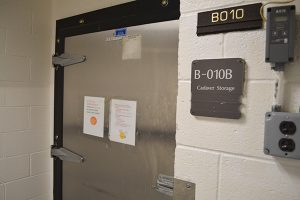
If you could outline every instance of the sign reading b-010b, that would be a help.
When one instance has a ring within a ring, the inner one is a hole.
[[[237,58],[230,59],[223,59],[201,60],[193,61],[192,68],[192,76],[191,78],[192,82],[191,89],[192,94],[191,107],[191,115],[234,119],[239,119],[241,116],[240,108],[241,102],[241,96],[243,96],[245,72],[245,64],[244,60]]]

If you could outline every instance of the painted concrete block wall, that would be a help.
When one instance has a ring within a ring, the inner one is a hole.
[[[196,183],[196,200],[203,200],[283,200],[300,200],[300,161],[269,157],[263,154],[264,126],[264,114],[271,109],[273,98],[275,82],[275,76],[269,65],[264,62],[265,48],[265,30],[260,30],[215,34],[200,37],[196,37],[197,16],[198,12],[239,5],[258,2],[253,0],[181,0],[181,11],[179,43],[179,90],[177,108],[177,133],[176,137],[177,143],[175,165],[175,177],[188,180]],[[232,120],[201,117],[195,117],[190,114],[191,84],[191,62],[196,59],[232,58],[233,57],[244,58],[247,64],[246,83],[242,109],[243,117],[239,120]],[[298,47],[296,52],[297,58],[295,63],[287,67],[286,78],[289,80],[286,85],[285,102],[285,111],[298,112],[300,104],[300,52]],[[296,0],[297,12],[300,15],[300,1]],[[296,45],[300,46],[300,34],[298,36]]]
[[[0,0],[0,200],[18,200],[41,199],[46,200],[51,199],[51,162],[49,149],[51,144],[50,131],[50,82],[51,60],[51,1],[45,0]]]

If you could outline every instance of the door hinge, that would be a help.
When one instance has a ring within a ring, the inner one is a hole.
[[[168,196],[174,197],[173,198],[173,200],[183,200],[181,199],[188,200],[195,200],[195,184],[187,181],[177,179],[173,177],[160,174],[158,177],[155,188],[156,188],[157,191]]]
[[[63,54],[59,55],[54,55],[52,58],[52,62],[55,67],[64,67],[76,64],[81,63],[86,61],[86,56],[74,55],[66,54]]]
[[[63,148],[57,148],[53,147],[51,150],[51,156],[54,157],[58,158],[63,161],[67,161],[77,163],[82,163],[84,162],[84,158],[81,156],[67,149]]]
[[[173,196],[174,184],[174,179],[173,177],[160,174],[158,177],[156,185],[156,190],[159,192],[169,196]]]

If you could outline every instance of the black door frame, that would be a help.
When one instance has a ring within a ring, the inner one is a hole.
[[[56,21],[55,55],[60,55],[64,53],[65,47],[65,39],[68,37],[109,30],[120,28],[167,21],[180,19],[180,0],[138,0],[135,1],[115,6],[94,11],[67,18]],[[55,66],[55,71],[54,102],[54,144],[51,148],[59,148],[63,147],[63,111],[64,89],[64,67]],[[54,173],[53,182],[54,186],[53,191],[53,196],[54,200],[62,200],[63,196],[63,174],[62,170],[63,164],[61,160],[55,157],[54,158]]]

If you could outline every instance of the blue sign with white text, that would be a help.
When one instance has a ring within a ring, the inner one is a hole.
[[[127,32],[127,29],[126,28],[122,28],[120,29],[116,29],[114,35],[115,37],[119,37],[126,36]]]

